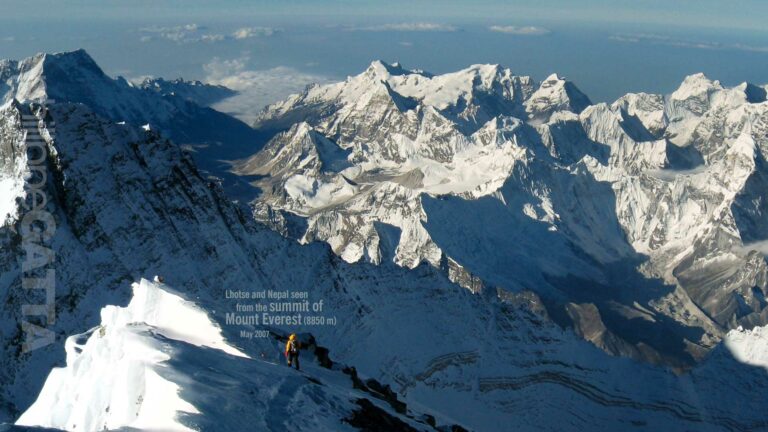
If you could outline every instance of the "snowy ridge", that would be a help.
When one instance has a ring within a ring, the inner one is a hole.
[[[99,310],[107,304],[119,304],[128,299],[128,287],[119,282],[147,274],[168,273],[170,268],[181,269],[187,288],[193,291],[257,278],[254,266],[249,263],[244,226],[238,224],[238,210],[227,206],[221,190],[203,179],[191,159],[175,145],[155,132],[104,119],[85,106],[61,102],[50,106],[49,114],[56,122],[55,140],[47,130],[49,118],[38,125],[40,135],[46,138],[52,163],[44,165],[47,180],[44,190],[49,198],[45,209],[57,219],[57,230],[49,245],[56,251],[57,299],[56,330],[65,334],[79,333],[99,323]],[[2,291],[8,302],[0,310],[0,337],[3,341],[2,356],[5,367],[0,373],[0,397],[4,408],[1,414],[6,417],[14,405],[27,406],[35,396],[29,389],[41,386],[46,373],[63,355],[52,346],[38,351],[30,358],[18,351],[18,345],[9,341],[25,337],[17,324],[22,321],[20,304],[39,304],[40,300],[34,291],[21,289],[21,268],[18,264],[25,253],[16,227],[5,225],[0,230],[0,259]],[[4,159],[3,172],[24,173],[27,168],[22,141],[2,139],[2,149],[12,157]],[[0,137],[22,136],[25,131],[18,122],[1,122]],[[5,119],[35,114],[27,105],[6,104]],[[203,267],[195,264],[217,256]]]
[[[342,314],[359,307],[370,308],[371,312],[334,328],[307,327],[321,340],[330,344],[332,354],[389,380],[408,407],[396,412],[366,391],[352,390],[349,376],[338,373],[342,366],[321,367],[312,360],[310,351],[302,354],[303,375],[282,365],[280,347],[268,341],[252,344],[240,339],[254,355],[246,358],[241,351],[223,342],[214,315],[168,291],[166,286],[144,280],[134,286],[134,298],[127,308],[104,307],[101,326],[67,340],[67,367],[52,371],[37,401],[18,419],[17,424],[51,426],[68,430],[96,430],[126,426],[146,430],[234,430],[242,427],[269,430],[352,430],[348,423],[360,399],[370,399],[390,418],[400,419],[403,430],[429,430],[413,407],[430,412],[440,424],[458,422],[474,430],[497,430],[500,424],[524,430],[576,430],[599,423],[606,430],[622,430],[640,420],[648,430],[753,430],[768,426],[760,414],[761,399],[740,398],[746,381],[758,392],[768,387],[767,375],[746,368],[721,350],[712,363],[687,375],[687,386],[679,387],[674,374],[622,359],[611,358],[550,324],[524,307],[495,308],[454,287],[421,287],[421,291],[378,289],[377,284],[356,285],[358,305],[350,305],[343,295],[326,291],[323,296]],[[419,305],[428,298],[441,307],[425,310]],[[207,302],[207,309],[225,307],[222,301]],[[357,388],[375,385],[363,378]]]
[[[137,85],[145,90],[169,96],[178,96],[191,101],[201,106],[210,106],[213,104],[236,94],[236,92],[220,85],[216,85],[206,84],[199,81],[188,81],[181,78],[170,80],[166,80],[162,78],[147,78]]]
[[[71,431],[92,431],[128,427],[140,429],[179,431],[191,431],[176,420],[177,412],[200,413],[197,409],[179,396],[180,385],[163,377],[172,374],[161,365],[172,357],[172,351],[158,340],[157,336],[221,350],[235,356],[248,357],[224,342],[218,329],[201,310],[145,279],[133,285],[133,298],[127,307],[106,306],[101,313],[101,325],[84,334],[70,337],[66,340],[67,367],[52,370],[37,400],[17,421],[18,425],[51,427]]]
[[[381,417],[370,421],[394,421],[411,431],[423,430],[427,426],[395,412],[392,408],[361,391],[353,390],[350,378],[338,372],[324,371],[305,358],[305,366],[313,376],[312,380],[280,364],[253,359],[223,340],[219,327],[198,306],[169,291],[167,285],[142,279],[133,285],[133,298],[127,307],[106,306],[102,311],[101,325],[83,334],[69,337],[66,342],[67,367],[52,369],[36,402],[16,420],[16,425],[48,427],[67,431],[136,430],[161,431],[225,430],[355,430],[350,425],[361,400],[366,400]],[[362,411],[359,416],[372,415]]]

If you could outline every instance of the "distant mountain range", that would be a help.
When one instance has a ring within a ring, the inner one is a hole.
[[[235,165],[238,173],[263,176],[256,183],[264,192],[254,203],[256,217],[303,242],[325,240],[345,261],[395,262],[410,269],[424,262],[447,270],[453,280],[474,291],[489,290],[494,294],[530,291],[542,298],[553,318],[609,352],[649,361],[686,367],[703,358],[729,329],[767,324],[765,245],[768,238],[768,107],[765,88],[746,83],[730,89],[700,74],[689,76],[672,95],[629,94],[610,104],[594,104],[571,83],[554,74],[540,83],[495,65],[476,65],[459,72],[436,76],[374,61],[365,72],[340,83],[314,87],[264,110],[255,128],[284,130],[261,151]]]
[[[497,66],[482,65],[439,76],[378,62],[342,83],[314,87],[264,110],[253,127],[204,106],[227,91],[184,81],[147,81],[141,86],[108,77],[83,50],[0,62],[0,210],[4,210],[0,232],[0,421],[67,430],[150,428],[152,415],[193,430],[229,430],[255,425],[268,430],[365,429],[377,425],[385,430],[716,430],[768,430],[768,359],[766,355],[766,263],[760,242],[767,239],[765,157],[768,141],[765,88],[746,84],[730,89],[699,75],[689,77],[672,96],[629,94],[613,104],[593,105],[573,84],[553,74],[541,84]],[[22,261],[31,251],[18,226],[31,164],[25,139],[31,128],[46,139],[46,210],[56,218],[56,229],[48,245],[55,254],[56,320],[40,323],[56,333],[56,344],[23,353],[22,305],[40,303],[39,292],[22,288]],[[307,291],[338,319],[337,326],[265,327],[226,325],[225,314],[236,307],[224,294],[228,289]],[[292,330],[307,341],[306,375],[279,366],[282,340]],[[197,335],[155,313],[153,305],[194,317]],[[148,353],[130,365],[131,377],[109,367],[110,355]],[[172,387],[179,398],[142,408],[143,400]],[[270,330],[271,338],[243,339],[243,330]],[[138,283],[132,292],[131,283],[160,274],[165,284]]]

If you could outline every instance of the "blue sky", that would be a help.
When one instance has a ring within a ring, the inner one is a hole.
[[[361,72],[372,60],[399,61],[405,66],[440,73],[459,69],[474,63],[498,63],[511,68],[516,73],[541,79],[554,72],[568,77],[595,101],[610,101],[629,91],[671,92],[687,74],[702,72],[731,86],[747,80],[760,84],[768,82],[768,32],[764,23],[768,13],[768,1],[749,0],[643,0],[549,0],[529,1],[341,0],[234,0],[224,1],[182,0],[29,0],[22,2],[0,0],[0,58],[22,58],[37,53],[86,48],[108,73],[138,80],[144,75],[200,79],[232,86],[248,93],[251,106],[228,108],[247,111],[276,100],[314,81],[328,82]]]

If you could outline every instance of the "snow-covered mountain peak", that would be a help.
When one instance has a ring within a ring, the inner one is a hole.
[[[46,84],[43,78],[44,64],[45,54],[39,54],[21,61],[7,64],[6,69],[3,73],[6,77],[6,92],[3,96],[5,100],[16,99],[23,101],[39,101],[47,99]]]
[[[378,80],[389,80],[393,76],[397,76],[405,74],[414,73],[405,69],[398,63],[394,63],[390,64],[380,60],[374,60],[368,67],[364,73],[364,74],[370,78]]]
[[[15,98],[21,101],[38,101],[47,100],[76,102],[88,105],[103,115],[130,122],[147,115],[154,114],[154,121],[162,121],[170,115],[167,103],[150,102],[146,93],[134,87],[122,78],[114,79],[106,75],[91,57],[83,50],[49,54],[40,54],[23,60],[6,72],[8,76],[6,82],[8,86],[4,95],[5,99]]]
[[[475,93],[495,94],[499,99],[512,101],[515,97],[522,99],[528,95],[514,95],[514,81],[519,79],[529,84],[530,80],[526,77],[515,77],[510,70],[497,65],[485,64],[477,64],[456,72],[432,76],[426,76],[418,74],[402,77],[392,83],[394,89],[404,95],[421,101],[425,104],[443,110],[456,106],[462,101],[469,103],[478,103],[479,96]]]
[[[761,103],[767,100],[766,96],[767,92],[765,87],[759,86],[748,82],[744,82],[734,88],[745,93],[748,102],[753,103]]]
[[[299,172],[310,175],[317,175],[324,171],[338,172],[349,166],[347,160],[348,152],[340,148],[315,130],[306,121],[296,124],[273,139],[264,151],[237,164],[234,168],[241,173],[251,175],[261,175],[280,176],[290,172]]]
[[[560,77],[556,74],[552,74],[540,84],[538,88],[525,103],[526,110],[528,114],[529,119],[536,122],[544,122],[548,121],[551,115],[558,111],[570,111],[575,113],[579,113],[591,104],[589,98],[585,95],[572,83]]]
[[[523,123],[520,119],[508,116],[498,116],[485,123],[482,127],[472,134],[472,137],[484,145],[502,145],[506,142],[514,140],[514,132],[520,129]]]
[[[387,65],[375,61],[369,70],[342,83],[309,89],[303,94],[267,109],[262,115],[260,126],[273,127],[281,124],[288,128],[282,113],[309,110],[304,120],[319,132],[331,139],[341,148],[352,150],[355,160],[375,163],[387,161],[401,163],[417,156],[444,162],[472,146],[472,134],[500,120],[505,123],[516,114],[523,113],[522,103],[531,92],[530,79],[516,77],[508,70],[495,65],[475,65],[457,72],[436,76],[412,72],[390,76]],[[386,125],[386,128],[368,126],[373,124]],[[372,69],[376,74],[376,79],[371,78]],[[327,107],[317,111],[318,106]],[[383,75],[388,79],[379,80]]]
[[[719,81],[709,79],[704,73],[697,73],[685,77],[681,85],[669,96],[675,100],[685,100],[692,97],[696,97],[719,90],[723,90],[723,87]]]
[[[118,123],[122,122],[134,126],[150,125],[151,129],[158,131],[165,136],[196,150],[190,153],[201,168],[221,178],[229,185],[233,195],[240,194],[253,197],[253,190],[234,176],[228,175],[229,165],[223,161],[236,159],[248,156],[264,141],[257,132],[241,121],[200,104],[212,96],[219,97],[226,90],[178,82],[170,84],[163,82],[159,89],[153,86],[146,88],[133,85],[122,78],[113,78],[105,74],[84,50],[71,52],[38,55],[18,62],[6,62],[4,67],[0,68],[0,76],[4,81],[4,85],[0,85],[0,93],[3,100],[15,99],[24,100],[46,100],[50,103],[73,103],[86,105],[99,117]]]
[[[419,71],[406,70],[399,65],[395,66],[379,61],[374,61],[363,74],[348,78],[347,82],[350,86],[359,88],[377,84],[383,81],[387,83],[393,91],[406,98],[411,98],[439,110],[444,110],[458,105],[461,100],[471,103],[475,92],[483,92],[504,91],[509,85],[514,76],[510,70],[502,68],[498,65],[484,64],[477,64],[456,72],[440,75],[433,75]],[[494,91],[494,86],[500,87]]]
[[[64,89],[76,85],[77,89],[89,85],[99,87],[102,80],[109,79],[85,50],[80,49],[75,51],[49,54],[39,54],[20,61],[10,74],[16,75],[15,79],[11,78],[10,91],[5,94],[6,99],[13,97],[21,101],[40,101],[48,99],[55,99],[64,95]]]
[[[544,87],[548,87],[559,84],[565,82],[564,78],[560,77],[558,73],[551,73],[543,82],[542,80],[541,86]]]
[[[91,56],[83,49],[78,49],[73,51],[66,51],[49,54],[42,54],[46,66],[51,67],[55,67],[61,69],[68,69],[72,72],[83,73],[89,72],[98,75],[104,74],[101,68]]]

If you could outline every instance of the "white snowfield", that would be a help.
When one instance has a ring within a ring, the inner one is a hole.
[[[159,336],[203,347],[213,348],[235,356],[249,357],[225,342],[218,327],[199,308],[155,283],[143,279],[133,285],[133,298],[127,307],[107,306],[101,312],[102,322],[100,326],[80,335],[69,337],[66,342],[67,367],[52,370],[37,400],[17,421],[17,425],[51,427],[71,431],[89,431],[112,430],[124,427],[150,430],[179,431],[192,430],[176,421],[177,413],[200,413],[195,407],[179,395],[180,386],[170,378],[173,374],[164,363],[172,357],[173,351]]]

